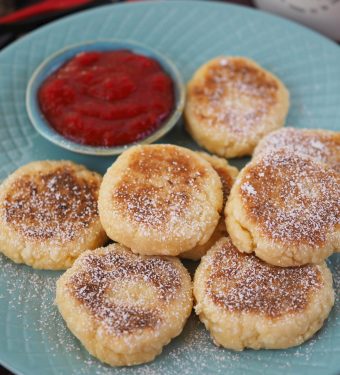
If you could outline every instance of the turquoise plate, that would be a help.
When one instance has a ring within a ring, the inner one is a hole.
[[[188,80],[197,67],[208,59],[220,54],[243,55],[253,58],[283,79],[291,93],[292,104],[287,124],[302,127],[340,129],[340,48],[335,44],[313,32],[288,21],[256,11],[240,7],[210,2],[171,1],[107,6],[75,15],[49,25],[21,39],[0,53],[0,180],[18,167],[32,160],[47,159],[71,159],[103,173],[115,157],[99,157],[76,154],[58,147],[41,137],[29,122],[25,107],[25,90],[31,74],[46,57],[65,46],[88,40],[116,38],[132,40],[146,44],[171,58],[182,73],[184,79]],[[50,375],[117,374],[121,375],[164,374],[278,374],[339,375],[340,368],[340,255],[332,256],[330,263],[334,274],[337,302],[326,324],[313,338],[300,347],[277,351],[246,351],[237,353],[215,347],[198,319],[192,316],[180,337],[176,338],[153,363],[132,368],[113,369],[101,364],[87,353],[67,329],[53,304],[55,281],[60,273],[37,271],[22,265],[16,265],[0,256],[0,362],[18,374]],[[162,141],[196,148],[179,123]],[[245,160],[239,160],[234,163],[240,167]]]

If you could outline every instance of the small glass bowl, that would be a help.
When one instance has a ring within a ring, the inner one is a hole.
[[[26,106],[29,118],[35,129],[44,137],[53,143],[63,148],[82,154],[99,155],[103,156],[120,154],[132,145],[153,143],[172,129],[179,119],[184,109],[185,97],[185,87],[183,81],[179,72],[175,65],[167,58],[158,52],[144,45],[130,41],[110,40],[97,40],[69,46],[55,53],[42,62],[34,72],[28,84],[26,94]],[[38,100],[38,91],[43,82],[55,71],[63,64],[80,52],[95,51],[113,51],[123,49],[128,50],[152,58],[159,62],[163,69],[171,78],[174,84],[175,98],[175,104],[172,112],[166,120],[162,123],[160,127],[147,137],[136,142],[123,145],[109,147],[82,145],[66,138],[54,129],[45,118],[41,111]]]

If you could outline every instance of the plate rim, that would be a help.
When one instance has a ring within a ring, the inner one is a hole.
[[[254,8],[239,4],[229,3],[225,3],[218,0],[211,0],[207,1],[203,0],[170,0],[164,1],[145,0],[141,1],[136,1],[115,3],[103,5],[88,9],[83,10],[63,17],[48,23],[29,32],[19,39],[12,42],[0,51],[0,58],[3,53],[9,51],[25,40],[33,35],[41,33],[47,28],[53,27],[56,23],[59,25],[71,19],[88,14],[99,12],[104,9],[110,9],[113,7],[116,9],[128,7],[146,7],[152,4],[154,6],[168,6],[168,4],[177,4],[181,6],[184,4],[198,4],[209,7],[225,7],[237,9],[249,13],[255,13],[260,16],[273,18],[285,23],[291,27],[297,27],[304,31],[312,34],[316,37],[333,46],[340,49],[339,44],[333,40],[315,30],[295,21],[276,14],[265,11],[258,8]],[[131,39],[129,40],[133,42],[135,40]]]

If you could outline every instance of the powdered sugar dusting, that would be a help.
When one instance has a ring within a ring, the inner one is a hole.
[[[61,273],[37,271],[21,265],[16,265],[0,255],[0,266],[2,271],[0,275],[0,302],[2,306],[8,302],[8,313],[17,325],[9,324],[7,330],[7,336],[6,340],[10,341],[15,334],[11,329],[21,323],[25,331],[23,353],[27,350],[32,353],[39,351],[48,357],[51,366],[55,366],[55,370],[66,375],[156,375],[161,374],[168,375],[181,374],[190,375],[194,373],[221,373],[242,371],[251,373],[256,363],[260,362],[263,374],[270,375],[274,365],[278,374],[283,375],[289,372],[298,371],[316,357],[326,352],[331,356],[337,352],[328,353],[330,349],[327,343],[337,341],[336,333],[340,328],[340,258],[337,253],[331,259],[331,268],[333,273],[336,296],[336,304],[327,322],[320,332],[305,344],[289,350],[271,351],[257,351],[249,350],[239,353],[216,347],[210,338],[208,332],[193,314],[189,320],[182,334],[165,347],[162,354],[152,363],[130,368],[125,367],[116,369],[105,365],[89,355],[79,342],[68,330],[56,308],[53,304],[56,277]],[[64,368],[60,369],[60,363],[64,364]]]
[[[138,329],[149,328],[156,328],[162,321],[161,307],[175,298],[176,294],[180,292],[181,280],[180,273],[174,264],[169,260],[157,257],[143,258],[126,250],[118,250],[118,245],[109,245],[104,254],[89,254],[81,258],[81,269],[71,277],[67,285],[72,295],[80,302],[85,305],[93,317],[104,322],[108,332],[112,331],[117,335],[128,334]],[[130,281],[130,289],[133,282],[137,292],[124,293],[124,298],[114,298],[122,293],[126,281]],[[157,295],[151,298],[151,305],[145,293],[149,287],[156,290]],[[142,284],[142,289],[137,285]]]
[[[64,243],[73,239],[79,231],[88,227],[94,220],[98,219],[97,204],[97,197],[99,186],[99,182],[95,179],[88,181],[76,177],[73,170],[65,166],[61,168],[57,169],[50,173],[44,173],[40,172],[35,175],[26,175],[16,180],[7,195],[3,204],[2,213],[7,223],[13,227],[26,238],[33,239],[52,239],[57,242]]]
[[[254,188],[249,182],[245,182],[241,187],[241,190],[246,192],[247,194],[252,195],[256,195],[256,192]]]
[[[322,245],[326,239],[326,235],[334,230],[340,223],[340,175],[331,169],[327,169],[310,159],[281,150],[281,151],[266,154],[260,159],[247,166],[247,173],[241,181],[242,200],[245,208],[256,223],[258,229],[275,240],[289,243],[296,241],[314,246]]]
[[[209,126],[227,130],[236,137],[249,136],[251,132],[265,132],[268,121],[272,126],[269,114],[277,102],[278,85],[276,81],[257,68],[238,58],[227,59],[223,58],[211,65],[206,73],[204,79],[198,82],[193,86],[191,95],[189,97],[189,104],[194,110],[195,115],[202,120]]]
[[[255,256],[241,253],[233,246],[230,239],[225,239],[216,252],[208,258],[211,265],[211,273],[206,285],[208,296],[217,304],[222,306],[231,312],[253,312],[273,318],[278,318],[286,314],[299,312],[304,310],[308,304],[310,295],[322,287],[322,282],[319,266],[311,265],[300,267],[288,267],[284,268],[272,266],[262,261]]]
[[[62,353],[69,352],[76,357],[81,350],[81,348],[68,331],[62,320],[56,307],[53,303],[55,294],[55,284],[60,272],[42,271],[35,270],[23,265],[17,265],[0,255],[0,267],[2,271],[0,277],[1,290],[0,293],[0,303],[3,304],[8,300],[7,309],[7,317],[1,315],[7,325],[11,327],[14,322],[21,327],[25,349],[34,352],[40,349],[53,359]],[[8,331],[8,340],[11,338],[10,327]],[[32,351],[31,346],[37,346]]]
[[[164,222],[178,222],[183,214],[184,207],[187,207],[191,199],[189,192],[181,191],[170,191],[165,198],[163,198],[164,192],[163,187],[147,186],[144,184],[132,184],[124,184],[117,189],[114,193],[113,198],[123,206],[125,206],[127,213],[132,220],[145,227],[151,227],[155,228],[164,226]]]
[[[277,151],[283,149],[296,155],[300,155],[306,157],[310,157],[319,162],[327,164],[339,172],[340,172],[340,133],[323,130],[300,129],[290,128],[284,128],[270,134],[265,138],[261,142],[256,149],[254,155],[256,157],[260,156],[266,153],[272,153]]]
[[[209,226],[211,221],[216,219],[218,208],[218,194],[212,198],[208,191],[218,189],[218,178],[212,175],[213,171],[203,163],[199,157],[187,150],[171,145],[152,145],[137,149],[131,156],[124,171],[120,176],[119,180],[112,189],[112,208],[117,216],[121,218],[126,225],[137,226],[139,234],[145,237],[156,236],[164,242],[174,239],[181,242],[189,237],[199,236]]]

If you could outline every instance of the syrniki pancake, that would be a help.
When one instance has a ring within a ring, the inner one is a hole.
[[[227,159],[223,159],[203,152],[198,152],[198,154],[209,162],[218,174],[220,178],[222,183],[223,195],[223,208],[225,205],[227,200],[232,186],[238,173],[238,169],[228,164]],[[180,254],[181,259],[182,258],[195,260],[199,260],[214,244],[217,240],[226,235],[226,231],[224,213],[223,215],[223,211],[218,224],[215,230],[209,240],[205,244],[197,246],[190,250]]]
[[[107,247],[87,252],[81,255],[70,269],[61,276],[57,283],[56,303],[71,332],[78,338],[90,353],[102,361],[114,366],[135,365],[153,360],[155,356],[161,353],[163,346],[169,343],[172,338],[180,334],[186,321],[192,310],[192,288],[190,276],[179,260],[175,258],[142,256],[134,254],[126,248],[118,244],[112,244]]]
[[[195,73],[188,85],[187,92],[187,100],[185,108],[186,126],[191,135],[198,143],[209,151],[228,158],[252,154],[255,147],[261,138],[270,132],[284,125],[289,106],[289,93],[285,86],[278,78],[261,67],[253,61],[243,57],[222,57],[214,59],[201,66]]]
[[[222,207],[222,185],[218,175],[209,163],[193,151],[175,145],[149,145],[133,147],[123,153],[108,170],[103,179],[99,195],[99,212],[102,225],[110,238],[130,248],[133,252],[152,255],[176,255],[208,241],[217,225]]]
[[[261,158],[257,158],[241,171],[231,191],[226,207],[226,223],[228,232],[234,244],[240,251],[249,253],[253,252],[266,262],[283,267],[311,263],[318,264],[340,248],[340,174],[333,169],[310,158],[292,154],[283,149],[266,155]]]
[[[194,282],[194,295],[197,302],[195,309],[201,320],[209,331],[215,343],[229,349],[240,350],[246,348],[261,349],[281,349],[299,345],[310,338],[322,326],[334,303],[334,296],[331,273],[325,264],[283,268],[270,265],[262,261],[252,254],[242,254],[233,245],[229,238],[223,238],[216,243],[202,259],[201,263],[196,271]]]
[[[326,164],[339,172],[340,172],[340,132],[325,130],[285,128],[273,132],[260,141],[254,152],[253,158],[263,157],[262,156],[267,153],[271,153],[283,149],[297,155],[301,155],[306,157],[310,157],[316,161]]]
[[[7,178],[0,187],[0,250],[7,256],[17,263],[24,263],[35,268],[48,269],[64,269],[70,267],[79,254],[88,249],[93,249],[104,244],[107,238],[100,222],[97,207],[97,202],[101,176],[88,170],[84,167],[67,161],[37,161],[26,165],[20,168]]]

